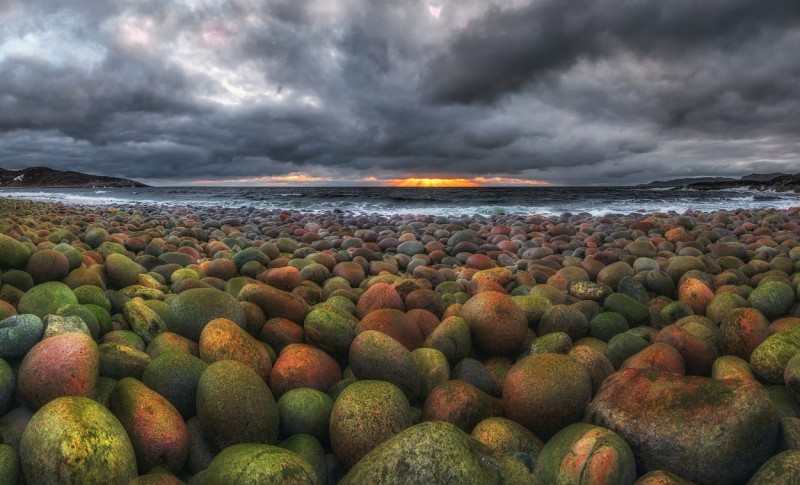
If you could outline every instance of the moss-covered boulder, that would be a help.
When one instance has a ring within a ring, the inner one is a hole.
[[[323,442],[328,441],[330,417],[334,402],[328,395],[316,389],[308,388],[296,388],[288,391],[281,396],[277,403],[280,420],[280,436],[287,437],[302,433],[311,435]]]
[[[787,450],[773,456],[763,464],[753,476],[748,480],[748,485],[790,485],[800,483],[800,450]]]
[[[565,426],[580,420],[592,396],[592,387],[591,378],[584,366],[571,357],[562,354],[547,353],[529,356],[519,361],[508,371],[503,387],[503,400],[507,417],[521,424],[538,436],[547,439]]]
[[[773,319],[779,316],[786,314],[795,302],[795,292],[790,285],[781,281],[764,281],[751,292],[747,299],[751,306],[758,310],[769,319]]]
[[[145,344],[149,344],[152,339],[158,334],[168,330],[167,326],[163,319],[152,309],[146,304],[143,298],[135,297],[123,304],[123,313],[132,331],[139,335]]]
[[[632,450],[622,438],[611,430],[585,423],[575,423],[563,429],[549,440],[540,453],[534,469],[534,477],[541,483],[561,483],[593,485],[601,485],[632,484],[636,478],[636,464]]]
[[[759,377],[771,383],[782,383],[786,366],[790,359],[800,351],[800,326],[796,326],[774,334],[768,337],[759,344],[753,351],[750,356],[750,363],[752,368]]]
[[[435,349],[444,354],[450,364],[454,365],[461,360],[471,354],[472,350],[472,339],[469,325],[466,320],[458,316],[449,316],[442,321],[426,338],[423,342],[423,348],[430,348]]]
[[[59,281],[66,277],[70,271],[70,263],[66,256],[62,253],[53,249],[42,249],[32,254],[28,260],[26,266],[26,272],[32,276],[35,283],[39,284],[50,281]]]
[[[267,483],[278,483],[290,485],[315,485],[319,483],[316,473],[311,464],[296,453],[279,447],[265,444],[247,443],[234,445],[224,449],[212,460],[207,469],[200,473],[199,482],[206,485],[226,485],[234,483],[241,485],[259,485]]]
[[[6,444],[0,444],[0,485],[17,485],[20,475],[20,466],[18,454],[12,447]]]
[[[454,425],[442,422],[424,422],[407,429],[388,439],[362,458],[341,480],[342,485],[370,483],[471,484],[503,483],[530,484],[534,483],[532,476],[524,465],[505,455],[494,451],[472,438]]]
[[[622,315],[631,326],[645,324],[650,316],[646,306],[627,295],[620,293],[613,293],[606,298],[603,305],[605,311],[611,312],[615,312]]]
[[[213,288],[197,288],[184,291],[174,297],[170,304],[167,322],[170,330],[198,342],[205,326],[211,321],[217,318],[225,318],[232,321],[242,328],[247,327],[246,313],[236,299],[227,293]]]
[[[265,382],[268,382],[272,366],[271,358],[263,343],[259,342],[233,321],[225,318],[218,318],[211,321],[204,327],[199,340],[199,355],[201,359],[210,364],[217,361],[226,360],[235,360],[255,369]]]
[[[27,483],[128,483],[137,476],[136,456],[130,441],[123,427],[110,411],[91,399],[80,397],[61,397],[50,402],[34,414],[25,429],[20,444],[20,459],[23,477]]]
[[[98,347],[92,338],[86,334],[72,332],[59,335],[40,341],[28,352],[20,365],[17,380],[17,391],[19,395],[28,406],[35,410],[56,398],[63,396],[77,396],[94,397],[99,374],[99,354]]]
[[[116,385],[110,397],[109,408],[119,420],[130,439],[135,452],[139,471],[145,473],[156,467],[163,467],[176,473],[182,468],[188,453],[188,432],[184,421],[180,414],[169,401],[137,379],[123,378]]]
[[[526,428],[518,423],[504,417],[490,417],[479,422],[472,430],[471,436],[494,451],[501,453],[522,453],[536,459],[544,446],[544,442]]]
[[[221,448],[240,443],[274,443],[277,439],[279,428],[279,417],[277,405],[272,393],[258,373],[249,366],[233,360],[223,360],[211,364],[202,374],[198,382],[196,403],[198,416],[204,433],[212,443]]]
[[[347,356],[352,342],[355,337],[355,327],[358,323],[357,319],[351,315],[325,308],[315,308],[308,313],[304,320],[303,328],[309,341],[334,357],[339,358]]]
[[[696,376],[684,376],[652,370],[626,369],[617,372],[608,378],[587,409],[586,420],[612,430],[621,436],[631,447],[642,471],[667,470],[698,483],[724,484],[741,482],[753,473],[773,453],[779,429],[776,412],[768,393],[761,384],[751,380],[717,380]]]
[[[478,294],[468,300],[463,306],[459,314],[469,325],[474,343],[489,355],[507,355],[518,349],[528,329],[528,322],[525,314],[509,295],[493,291],[486,291]]]
[[[283,349],[275,362],[268,380],[271,389],[278,398],[291,389],[300,388],[312,388],[325,392],[343,377],[339,365],[331,356],[319,349],[307,344],[290,344]]]
[[[141,378],[145,369],[151,361],[149,355],[141,351],[125,345],[109,342],[98,345],[98,349],[100,358],[100,376],[109,377],[115,379],[121,379],[127,377]]]
[[[267,319],[278,317],[282,318],[286,318],[296,323],[303,322],[310,309],[308,304],[299,294],[285,291],[263,284],[248,284],[243,287],[238,294],[237,298],[241,301],[249,301],[259,306],[264,313]]]
[[[196,414],[196,405],[197,387],[200,377],[209,365],[194,355],[177,352],[165,352],[152,359],[145,369],[142,376],[142,382],[150,388],[168,400],[181,414],[187,420]]]
[[[30,249],[20,242],[4,234],[0,234],[0,269],[23,269],[31,255]]]
[[[26,292],[21,298],[18,305],[18,312],[21,314],[32,314],[42,318],[49,314],[56,314],[58,309],[66,305],[74,304],[78,304],[77,298],[73,292],[68,286],[60,282],[52,281],[37,285]]]
[[[422,384],[422,379],[407,348],[386,334],[372,330],[368,330],[359,334],[352,343],[349,354],[349,363],[354,375],[359,379],[372,379],[390,382],[399,387],[412,402],[419,396]]]
[[[112,253],[107,256],[105,262],[105,268],[109,278],[109,282],[114,286],[118,288],[123,288],[127,286],[136,284],[138,280],[139,275],[147,271],[140,265],[123,254]]]
[[[349,468],[356,464],[361,458],[387,439],[410,426],[412,422],[411,410],[408,400],[398,387],[388,382],[373,380],[361,380],[353,383],[344,389],[335,400],[330,417],[330,443],[335,454],[342,462],[345,468]]]

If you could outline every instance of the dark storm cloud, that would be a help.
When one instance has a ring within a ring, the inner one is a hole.
[[[800,23],[800,3],[789,0],[675,0],[667,2],[652,2],[636,0],[544,0],[532,2],[524,7],[503,9],[496,7],[455,35],[447,49],[433,59],[426,74],[426,84],[433,98],[442,102],[491,102],[506,93],[516,91],[529,83],[553,72],[567,69],[581,58],[593,59],[626,50],[639,54],[679,58],[699,49],[711,48],[734,51],[744,42],[769,30]]]
[[[80,2],[37,1],[0,3],[0,167],[15,168],[39,164],[166,183],[180,183],[201,179],[244,179],[298,172],[334,179],[391,178],[415,174],[541,178],[560,183],[624,183],[690,175],[748,173],[762,166],[799,170],[796,148],[800,131],[800,57],[800,2],[731,0],[651,2],[621,0],[506,0],[498,2],[423,0],[390,3],[366,1],[286,0]]]

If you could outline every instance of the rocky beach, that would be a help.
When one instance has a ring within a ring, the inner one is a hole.
[[[284,210],[160,204],[82,205],[0,197],[0,483],[242,484],[270,483],[349,484],[374,483],[797,484],[800,473],[800,208],[593,214],[456,216]]]

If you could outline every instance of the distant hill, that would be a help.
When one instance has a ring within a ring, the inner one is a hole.
[[[73,171],[60,171],[45,167],[30,167],[20,170],[8,170],[0,168],[0,188],[25,188],[30,187],[49,188],[66,188],[71,187],[75,188],[108,187],[148,187],[144,184],[133,180],[121,178],[91,175]]]
[[[762,174],[754,173],[739,178],[711,177],[682,178],[664,181],[657,181],[646,184],[637,185],[636,188],[685,188],[699,190],[714,190],[738,188],[748,188],[756,190],[773,190],[781,192],[792,191],[796,192],[800,191],[800,173],[793,174],[775,173]]]

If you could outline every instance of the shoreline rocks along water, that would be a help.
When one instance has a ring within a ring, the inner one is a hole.
[[[453,217],[276,211],[135,205],[97,207],[1,199],[0,208],[0,482],[223,483],[374,483],[797,483],[800,471],[800,209],[631,214],[596,217],[586,214]]]

